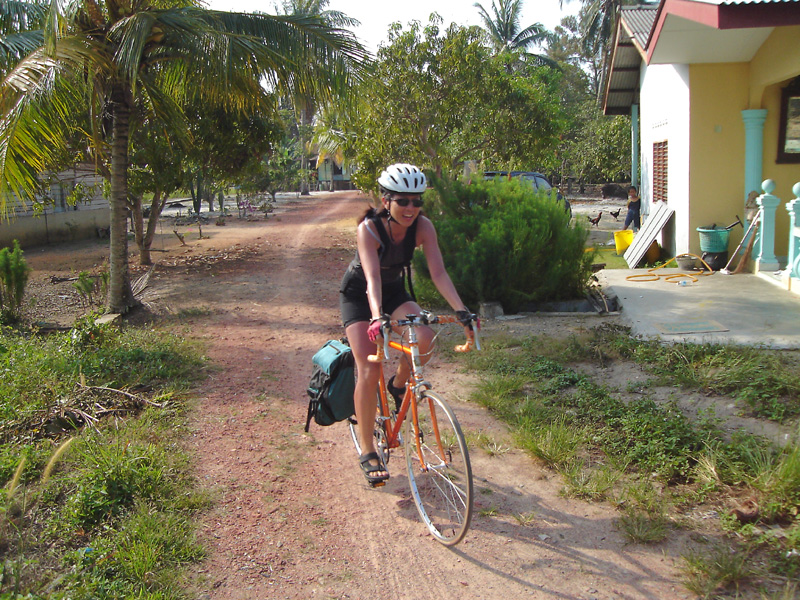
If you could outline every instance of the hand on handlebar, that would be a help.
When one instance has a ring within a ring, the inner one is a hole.
[[[465,310],[456,311],[456,315],[458,319],[464,326],[470,330],[472,330],[472,326],[473,318],[476,325],[479,330],[480,328],[480,319],[465,307]]]
[[[371,320],[367,331],[368,337],[371,342],[375,342],[378,338],[384,336],[382,331],[384,327],[388,326],[390,319],[389,315],[381,315],[381,317]]]

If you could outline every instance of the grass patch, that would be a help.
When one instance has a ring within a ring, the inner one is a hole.
[[[761,348],[729,345],[680,343],[665,345],[655,340],[632,339],[627,328],[613,326],[594,329],[588,339],[575,341],[572,347],[575,354],[589,358],[600,357],[606,360],[624,359],[633,361],[655,376],[660,384],[678,385],[686,389],[696,389],[706,394],[727,395],[737,400],[745,411],[753,416],[781,422],[785,422],[800,416],[800,364],[791,353]]]
[[[467,367],[481,373],[481,381],[472,397],[508,424],[517,444],[563,475],[565,495],[590,501],[611,500],[621,509],[617,527],[632,543],[657,543],[667,538],[675,527],[691,527],[693,506],[706,513],[713,509],[720,516],[719,529],[735,533],[728,546],[686,555],[686,587],[704,598],[761,580],[767,599],[789,593],[780,580],[794,581],[800,574],[800,532],[800,449],[795,441],[780,449],[766,439],[743,431],[731,432],[721,429],[722,423],[710,410],[689,419],[674,401],[655,401],[651,386],[668,385],[703,394],[738,398],[751,414],[784,421],[800,411],[798,369],[792,354],[731,346],[667,345],[630,338],[627,328],[603,327],[563,342],[539,338],[483,337],[484,351],[463,356]],[[637,386],[634,400],[599,384],[571,364],[590,362],[601,367],[620,360],[635,362],[651,373],[647,386]],[[745,498],[758,511],[739,515],[731,508]],[[772,401],[751,402],[755,397]]]
[[[5,487],[0,493],[0,548],[4,565],[0,578],[0,597],[95,599],[102,598],[184,598],[183,566],[201,560],[205,551],[196,538],[196,513],[208,507],[209,499],[197,490],[189,474],[189,458],[181,449],[183,415],[182,392],[202,376],[204,366],[197,348],[186,341],[160,331],[126,329],[98,326],[89,318],[69,332],[41,337],[34,332],[0,331],[0,411],[4,419],[0,428],[0,476]]]

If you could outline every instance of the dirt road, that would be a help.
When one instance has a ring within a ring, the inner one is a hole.
[[[201,568],[196,598],[213,599],[309,598],[493,599],[530,598],[581,599],[670,599],[691,597],[679,584],[676,566],[686,538],[676,532],[667,543],[653,546],[628,545],[613,524],[618,514],[612,506],[562,498],[560,478],[512,447],[504,428],[481,408],[466,402],[471,380],[439,359],[429,371],[435,388],[448,398],[468,435],[482,431],[496,439],[496,455],[472,448],[478,508],[466,540],[454,549],[443,548],[428,535],[407,492],[404,459],[396,457],[388,464],[393,477],[384,489],[367,488],[344,424],[303,432],[311,354],[327,339],[339,336],[338,281],[354,250],[355,219],[366,206],[365,198],[346,192],[282,203],[271,220],[252,223],[233,219],[228,226],[211,230],[209,240],[189,240],[189,248],[173,245],[164,252],[147,296],[153,310],[175,313],[177,329],[204,339],[214,372],[200,389],[189,442],[197,456],[197,475],[217,502],[201,525],[211,553]],[[512,322],[517,332],[570,331],[599,324],[596,316],[548,317]],[[485,333],[512,326],[488,323]]]

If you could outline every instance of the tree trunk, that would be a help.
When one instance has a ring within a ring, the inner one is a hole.
[[[123,89],[118,87],[113,90],[111,107],[113,118],[113,141],[111,153],[110,246],[110,276],[106,307],[109,312],[123,314],[136,304],[131,287],[128,260],[128,245],[127,230],[128,204],[127,199],[128,187],[127,180],[130,107]]]
[[[156,190],[152,199],[146,230],[140,224],[141,234],[137,230],[137,244],[139,248],[140,254],[139,264],[145,266],[153,265],[150,251],[159,219],[165,205],[170,195],[166,193],[162,194],[161,190]]]
[[[196,192],[192,194],[193,209],[198,217],[201,211],[204,187],[203,182],[203,177],[202,173],[198,173],[196,177],[197,183],[196,188]],[[194,190],[194,181],[191,188]]]
[[[301,164],[300,196],[305,196],[310,195],[308,176],[308,166],[309,164],[306,152],[306,142],[305,138],[306,132],[306,124],[307,112],[304,108],[300,114],[300,129],[299,134],[300,142]]]
[[[150,264],[142,262],[144,259],[143,249],[144,239],[143,212],[142,205],[142,198],[139,196],[133,198],[129,206],[133,228],[135,242],[140,251],[140,264]]]

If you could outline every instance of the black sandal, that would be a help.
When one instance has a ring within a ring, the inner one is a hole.
[[[377,452],[370,452],[372,453],[362,454],[359,458],[360,465],[370,486],[377,487],[385,485],[385,481],[389,479],[388,470],[383,462]],[[377,476],[372,473],[386,471],[386,475]],[[376,461],[378,464],[371,464],[371,461]]]
[[[387,383],[387,389],[395,401],[396,411],[399,413],[403,400],[405,393],[405,387],[395,387],[394,384],[395,376],[393,375]]]

